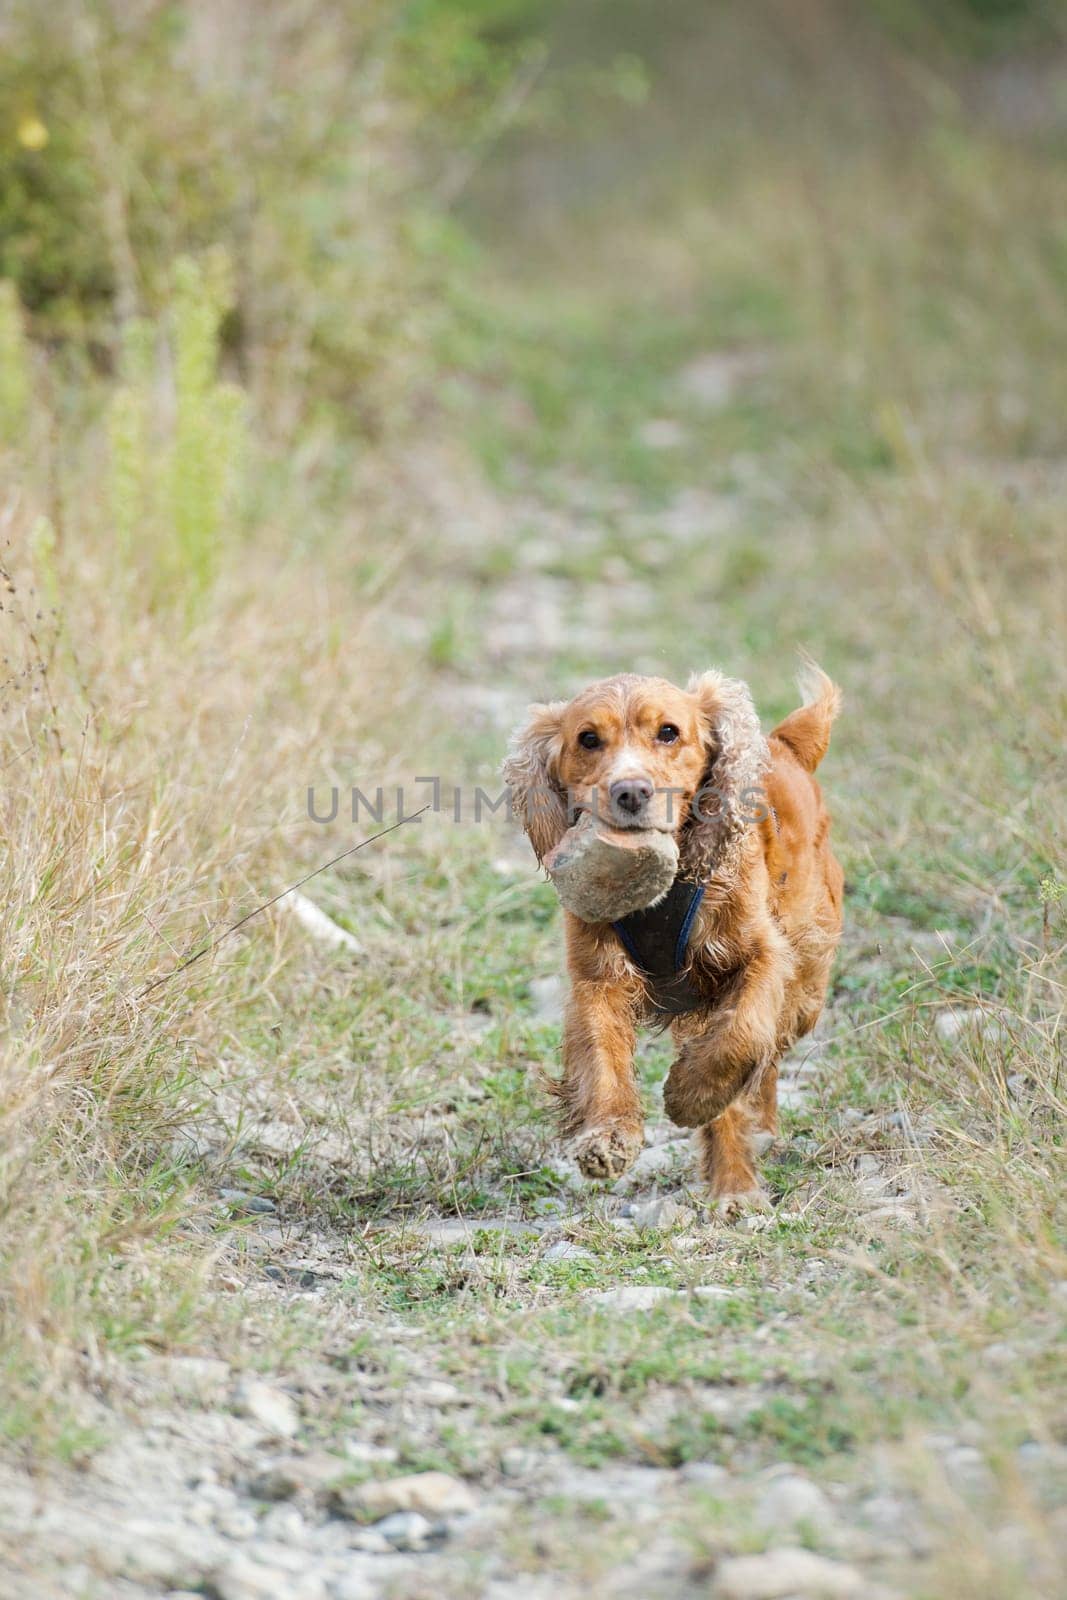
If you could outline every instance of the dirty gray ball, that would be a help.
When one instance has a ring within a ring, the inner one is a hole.
[[[673,836],[658,830],[613,829],[584,813],[543,861],[564,907],[585,922],[612,921],[656,903],[670,888],[678,869],[678,848]]]

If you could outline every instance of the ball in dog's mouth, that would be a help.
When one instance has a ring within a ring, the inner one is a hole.
[[[543,861],[564,908],[585,922],[613,921],[654,904],[670,889],[678,869],[678,848],[673,835],[655,829],[615,828],[584,812]]]

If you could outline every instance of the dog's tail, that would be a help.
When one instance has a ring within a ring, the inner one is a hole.
[[[798,687],[805,702],[783,720],[770,735],[786,744],[806,770],[813,773],[825,755],[830,742],[831,727],[841,707],[842,691],[811,658],[802,655],[802,666],[798,678]]]

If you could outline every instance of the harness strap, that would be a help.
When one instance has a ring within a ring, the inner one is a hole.
[[[650,999],[656,1010],[665,1016],[678,1016],[705,1004],[705,1000],[684,970],[690,932],[705,891],[703,885],[676,878],[666,895],[653,906],[631,913],[611,924],[628,954],[644,976]]]

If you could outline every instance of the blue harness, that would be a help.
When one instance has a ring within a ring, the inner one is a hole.
[[[630,913],[612,924],[627,953],[644,977],[651,1004],[664,1018],[681,1015],[707,1004],[707,998],[697,990],[685,968],[687,949],[691,929],[705,891],[704,886],[677,877],[664,898],[651,907]]]

